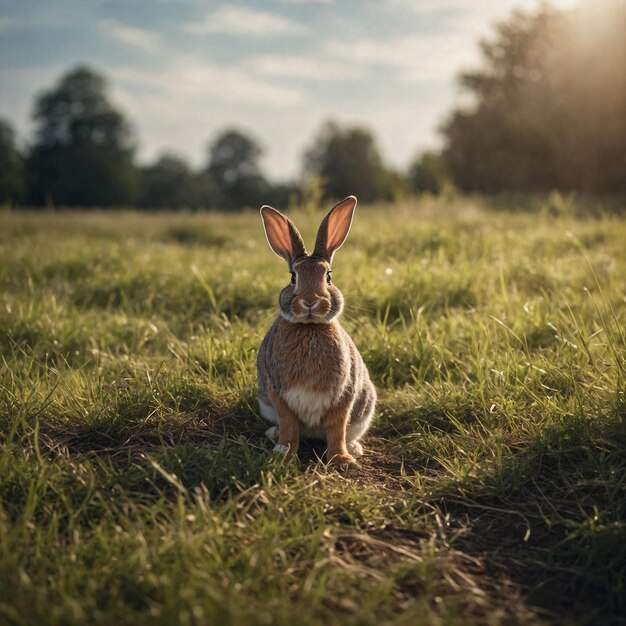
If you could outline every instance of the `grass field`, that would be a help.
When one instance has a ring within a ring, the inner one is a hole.
[[[334,280],[347,298],[344,322],[361,351],[380,394],[378,416],[359,467],[341,473],[316,460],[322,449],[304,446],[299,467],[272,456],[255,401],[255,351],[274,317],[279,289],[290,280],[285,266],[267,247],[258,214],[225,215],[55,214],[0,214],[0,624],[350,624],[618,624],[626,613],[626,222],[610,217],[592,219],[495,212],[463,200],[447,203],[428,201],[399,207],[359,208],[349,241],[336,256]],[[310,244],[321,214],[300,213],[295,217]]]

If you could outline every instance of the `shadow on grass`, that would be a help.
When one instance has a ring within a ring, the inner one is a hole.
[[[625,623],[626,601],[626,422],[623,405],[612,414],[598,419],[581,416],[544,430],[531,445],[489,475],[439,487],[438,494],[458,538],[452,543],[457,549],[481,560],[488,574],[510,581],[522,588],[529,602],[578,623]]]
[[[130,501],[136,496],[143,502],[165,498],[183,492],[189,494],[200,487],[214,501],[221,501],[257,483],[266,467],[271,447],[264,445],[263,424],[251,410],[249,398],[243,398],[235,405],[224,401],[190,401],[189,411],[181,410],[186,405],[174,408],[161,405],[158,410],[139,403],[128,406],[118,403],[108,411],[78,420],[53,420],[34,434],[28,426],[21,435],[23,450],[42,449],[48,462],[54,465],[58,463],[87,469],[103,493],[119,490]]]

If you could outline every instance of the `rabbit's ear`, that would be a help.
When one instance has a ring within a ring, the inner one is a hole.
[[[335,251],[342,246],[350,230],[357,201],[356,197],[349,196],[333,207],[323,220],[319,228],[313,255],[323,257],[330,263]]]
[[[290,269],[297,258],[306,254],[306,252],[303,240],[298,230],[291,220],[272,207],[266,205],[261,208],[261,214],[265,232],[269,245],[276,254],[282,257],[288,262]]]

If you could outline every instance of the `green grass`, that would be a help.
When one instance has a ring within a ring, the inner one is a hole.
[[[588,220],[562,215],[493,212],[470,201],[425,201],[404,206],[358,209],[352,235],[336,257],[334,278],[348,299],[344,322],[360,348],[380,394],[378,417],[360,467],[341,474],[316,460],[322,450],[305,446],[299,467],[273,457],[255,401],[255,353],[275,314],[277,294],[289,278],[285,266],[267,247],[258,215],[143,215],[131,213],[0,214],[0,623],[5,624],[341,624],[618,624],[626,612],[626,222],[606,216]],[[310,243],[321,215],[295,214]]]

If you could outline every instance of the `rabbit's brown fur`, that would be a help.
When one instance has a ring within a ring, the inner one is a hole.
[[[262,414],[270,421],[278,424],[278,443],[275,450],[288,455],[297,454],[300,435],[327,439],[329,461],[336,463],[354,463],[353,454],[362,454],[362,448],[358,441],[368,428],[374,413],[376,392],[360,354],[349,335],[337,320],[343,309],[343,295],[328,277],[333,255],[346,238],[351,224],[356,198],[348,197],[332,209],[321,224],[313,255],[307,254],[299,232],[289,219],[270,207],[263,207],[261,211],[268,241],[275,252],[286,259],[295,281],[283,289],[279,297],[280,315],[268,332],[261,345],[257,360],[259,393],[258,398]]]

